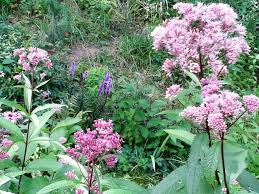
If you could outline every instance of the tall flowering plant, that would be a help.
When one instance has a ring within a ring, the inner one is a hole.
[[[171,76],[173,70],[178,68],[185,72],[190,72],[197,75],[200,85],[202,101],[200,105],[193,105],[185,108],[180,114],[180,116],[198,125],[204,131],[208,134],[210,148],[212,145],[212,140],[211,133],[218,135],[221,143],[221,159],[223,182],[224,182],[223,193],[229,194],[229,184],[227,179],[224,152],[224,147],[225,135],[234,124],[244,115],[255,112],[259,110],[259,98],[254,95],[243,96],[243,100],[237,93],[223,89],[220,78],[228,74],[228,64],[234,64],[242,53],[248,54],[250,48],[245,39],[246,31],[245,27],[237,21],[237,15],[229,5],[220,3],[206,5],[199,3],[196,5],[188,3],[178,3],[173,6],[181,16],[165,21],[162,25],[155,28],[151,35],[154,40],[154,49],[165,49],[172,57],[165,60],[162,69],[168,76]],[[168,99],[175,99],[179,93],[184,89],[177,85],[173,85],[167,89],[165,97]],[[219,186],[221,183],[217,168],[214,174]]]
[[[111,120],[107,121],[100,119],[94,121],[93,128],[94,126],[94,130],[89,129],[89,128],[84,131],[79,131],[74,134],[75,141],[75,145],[66,149],[66,152],[75,160],[79,163],[86,163],[87,174],[86,178],[81,169],[80,171],[82,176],[88,189],[88,193],[94,193],[96,194],[101,193],[100,188],[97,183],[96,177],[98,174],[94,172],[95,167],[100,164],[103,159],[109,168],[113,168],[116,164],[118,160],[115,154],[121,152],[122,146],[121,148],[122,140],[118,133],[113,132],[113,124]],[[69,171],[64,174],[70,179],[74,179],[77,177],[73,171]],[[75,193],[81,193],[80,190],[84,193],[84,190],[78,188]]]

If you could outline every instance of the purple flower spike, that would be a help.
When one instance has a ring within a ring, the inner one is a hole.
[[[75,62],[71,62],[70,64],[69,71],[69,75],[72,77],[74,77],[76,69],[76,63]]]
[[[105,94],[110,95],[112,87],[112,79],[109,72],[107,72],[104,79],[102,81],[99,87],[99,94]]]
[[[89,72],[88,71],[84,71],[82,74],[82,76],[83,80],[87,79],[88,75],[89,77]]]

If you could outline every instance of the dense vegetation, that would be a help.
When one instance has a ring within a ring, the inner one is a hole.
[[[191,0],[181,2],[190,4],[184,4],[170,0],[1,0],[0,27],[0,146],[0,193],[40,194],[47,193],[60,193],[151,194],[168,194],[259,193],[259,158],[258,151],[259,114],[259,77],[257,28],[256,24],[258,5],[254,0],[239,0],[221,1],[203,0],[203,5]],[[210,3],[222,3],[231,5],[215,4]]]

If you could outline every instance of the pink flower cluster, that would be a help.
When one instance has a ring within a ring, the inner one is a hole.
[[[220,56],[225,55],[228,63],[233,64],[236,62],[241,53],[248,53],[250,49],[245,39],[246,32],[245,28],[237,22],[237,15],[229,5],[220,3],[218,4],[214,3],[207,5],[203,5],[201,2],[196,5],[188,3],[176,3],[174,7],[181,15],[181,17],[176,18],[166,21],[162,25],[155,28],[151,35],[155,39],[153,44],[155,49],[160,49],[165,48],[175,59],[167,59],[164,63],[162,68],[166,73],[167,75],[171,75],[172,69],[178,66],[183,69],[185,69],[194,73],[199,73],[201,70],[200,63],[204,63],[203,66],[205,66],[205,61],[207,61],[206,65],[211,67],[212,70],[215,75],[220,75],[228,73],[227,68],[223,63]]]
[[[74,134],[74,137],[76,141],[76,145],[72,148],[67,148],[66,151],[71,157],[76,158],[83,156],[90,162],[97,160],[98,156],[105,154],[114,150],[121,151],[121,146],[122,140],[119,134],[113,132],[113,125],[111,120],[107,121],[106,121],[102,119],[97,119],[99,120],[95,120],[94,124],[95,130],[90,131],[92,130],[88,129],[87,128],[87,132],[79,131]]]
[[[209,78],[201,80],[202,86],[202,93],[203,101],[200,106],[194,106],[188,107],[179,114],[183,117],[200,125],[204,128],[207,128],[218,131],[222,131],[224,132],[227,128],[227,124],[231,122],[231,118],[235,118],[246,111],[253,112],[259,110],[259,98],[253,95],[244,96],[242,104],[240,96],[236,93],[226,90],[220,90],[220,81],[213,77],[209,77]]]
[[[2,149],[10,147],[13,143],[12,141],[5,138],[6,139],[3,139],[0,143],[0,161],[8,158],[9,156],[9,154],[5,151]]]
[[[36,66],[40,64],[40,63],[44,65],[45,67],[50,68],[52,67],[52,63],[47,52],[48,51],[43,50],[39,48],[34,48],[32,47],[27,50],[24,48],[15,49],[13,54],[14,56],[18,56],[19,58],[18,64],[22,66],[25,71],[35,70]]]
[[[17,121],[22,119],[23,117],[20,112],[16,111],[6,111],[8,112],[4,112],[3,115],[6,119],[14,123],[18,122]]]
[[[178,85],[173,85],[168,88],[167,89],[165,97],[166,99],[170,99],[170,100],[178,95],[183,89]]]
[[[68,178],[72,180],[76,178],[76,175],[74,171],[69,171],[64,174],[64,175],[68,177]]]

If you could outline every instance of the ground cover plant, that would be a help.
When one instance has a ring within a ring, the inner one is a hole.
[[[0,193],[37,194],[52,193],[101,194],[217,194],[232,194],[259,193],[258,180],[259,173],[258,138],[259,119],[258,58],[258,43],[256,39],[256,12],[258,5],[253,1],[170,1],[149,1],[131,0],[127,1],[49,0],[5,0],[0,2],[0,33],[1,37],[0,52]]]

